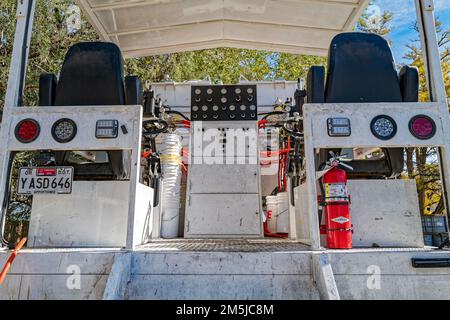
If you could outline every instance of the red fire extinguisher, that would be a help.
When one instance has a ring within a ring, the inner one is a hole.
[[[330,161],[331,169],[324,174],[322,178],[323,190],[322,204],[325,212],[327,243],[327,247],[331,249],[348,249],[352,248],[352,235],[353,231],[350,216],[350,196],[347,189],[347,175],[345,171],[338,166],[342,165],[337,157]]]

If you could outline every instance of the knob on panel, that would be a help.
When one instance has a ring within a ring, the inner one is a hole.
[[[256,85],[205,85],[200,86],[191,86],[191,120],[197,120],[217,121],[224,120],[257,120]]]

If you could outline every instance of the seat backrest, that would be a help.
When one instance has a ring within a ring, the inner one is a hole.
[[[105,105],[126,105],[123,74],[123,59],[119,48],[114,43],[96,42],[85,42],[76,44],[70,48],[66,55],[64,63],[61,70],[58,83],[56,88],[54,105],[59,106]]]
[[[353,32],[338,34],[332,41],[330,47],[328,61],[328,66],[325,90],[325,103],[357,103],[366,102],[370,103],[383,102],[402,102],[402,95],[399,80],[390,48],[387,41],[382,37],[376,34]]]

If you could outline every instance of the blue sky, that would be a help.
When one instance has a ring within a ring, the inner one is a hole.
[[[381,11],[388,10],[394,12],[394,19],[391,25],[392,29],[389,38],[392,42],[394,56],[396,63],[406,63],[403,56],[407,50],[405,46],[413,40],[418,39],[418,35],[411,28],[416,19],[414,0],[374,0],[373,5],[379,7]],[[450,0],[434,0],[435,6],[435,14],[443,24],[443,28],[446,29],[450,27]],[[376,10],[377,7],[368,9]]]

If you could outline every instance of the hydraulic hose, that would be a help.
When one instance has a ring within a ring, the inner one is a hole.
[[[154,138],[153,137],[156,135],[165,132],[168,128],[169,126],[167,121],[159,119],[152,119],[144,121],[143,122],[143,126],[145,131],[142,135],[148,139]],[[163,127],[152,131],[148,131],[145,127],[150,124],[154,124],[157,123],[163,125],[161,126]]]
[[[178,237],[179,221],[180,190],[181,186],[181,155],[182,151],[181,138],[178,134],[171,133],[162,135],[161,148],[161,161],[162,183],[162,200],[161,223],[161,238],[174,238]]]
[[[180,116],[184,119],[188,121],[190,121],[190,120],[187,116],[180,112],[175,110],[166,110],[165,113],[170,114],[175,114]]]
[[[262,119],[260,120],[264,120],[268,118],[269,116],[274,115],[282,115],[287,113],[283,111],[270,111],[272,112],[265,113],[261,113],[258,115],[264,115]]]
[[[303,137],[303,134],[299,132],[295,132],[291,129],[288,126],[289,122],[285,122],[283,125],[284,130],[291,136],[295,138],[298,138]]]

